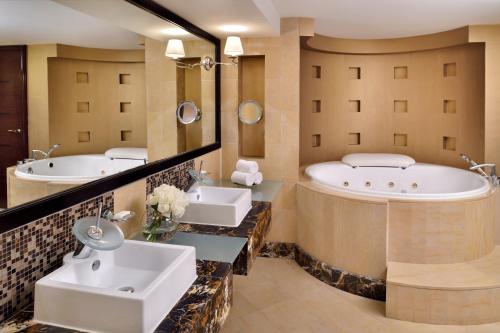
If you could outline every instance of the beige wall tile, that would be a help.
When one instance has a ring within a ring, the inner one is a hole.
[[[111,207],[115,213],[122,211],[132,211],[136,214],[135,217],[128,221],[120,223],[119,225],[126,237],[129,237],[141,229],[145,221],[146,215],[146,178],[140,180],[121,187],[114,190],[114,207]]]
[[[273,218],[272,229],[269,237],[276,241],[284,241],[291,242],[295,241],[296,227],[294,197],[294,187],[299,175],[299,136],[298,132],[299,124],[299,102],[300,54],[299,19],[284,19],[282,22],[284,34],[280,37],[270,38],[249,38],[242,41],[246,55],[265,55],[265,115],[266,119],[265,138],[265,158],[254,159],[259,163],[265,179],[280,180],[285,182],[282,192],[282,198],[280,203],[273,203]],[[225,66],[222,70],[222,111],[231,114],[222,117],[223,148],[222,153],[222,176],[228,179],[238,158],[238,146],[237,133],[238,121],[236,117],[231,115],[236,113],[238,97],[238,72],[232,68]],[[289,112],[298,116],[285,114]],[[278,207],[287,207],[283,209]]]

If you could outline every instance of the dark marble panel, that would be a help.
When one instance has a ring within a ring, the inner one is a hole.
[[[260,256],[274,258],[286,258],[295,260],[300,266],[310,274],[320,280],[334,287],[353,294],[380,301],[385,301],[386,297],[386,282],[382,279],[375,279],[370,277],[364,276],[334,267],[326,263],[320,261],[307,253],[297,245],[292,243],[267,242],[260,253]]]
[[[320,261],[308,254],[299,247],[296,246],[295,261],[311,275],[328,284],[334,287],[350,293],[376,300],[385,301],[386,297],[386,284],[385,280],[368,277],[349,272],[332,266]]]
[[[252,208],[238,227],[230,227],[207,225],[180,223],[178,231],[204,234],[208,234],[232,237],[241,237],[249,239],[245,248],[246,252],[246,261],[240,257],[242,254],[237,258],[234,273],[246,275],[253,263],[264,243],[265,237],[269,232],[271,224],[271,203],[267,202],[253,201]]]
[[[198,278],[157,328],[156,333],[190,332],[201,333],[214,333],[219,332],[228,315],[232,302],[232,273],[231,264],[207,261],[197,261],[197,268]],[[30,305],[11,319],[0,325],[0,332],[59,333],[75,333],[78,331],[47,325],[36,324],[32,321],[33,307]]]
[[[278,258],[295,259],[296,245],[293,243],[271,242],[266,242],[260,251],[259,256],[263,257],[274,258]]]

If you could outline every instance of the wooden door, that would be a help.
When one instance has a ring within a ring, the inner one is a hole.
[[[6,168],[10,166],[16,165],[16,161],[21,160],[28,156],[27,135],[27,111],[26,88],[26,46],[0,46],[0,208],[6,208],[6,197],[7,187]]]

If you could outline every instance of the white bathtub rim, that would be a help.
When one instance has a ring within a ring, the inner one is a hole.
[[[474,197],[460,198],[442,198],[438,199],[428,198],[424,199],[424,198],[417,199],[413,198],[389,198],[382,196],[378,196],[362,195],[358,193],[354,193],[353,191],[349,192],[347,190],[343,192],[337,191],[331,187],[314,181],[310,179],[309,180],[307,175],[296,184],[301,186],[310,190],[319,192],[325,195],[329,195],[349,200],[356,200],[373,204],[381,204],[396,203],[400,202],[405,203],[427,203],[450,202],[470,202],[484,199],[494,194],[495,190],[490,190],[487,192]]]
[[[76,175],[50,175],[30,174],[26,172],[18,170],[18,167],[14,167],[14,174],[17,178],[25,181],[40,182],[54,184],[74,184],[79,185],[83,184],[117,174],[122,171],[111,172],[101,175],[91,175],[93,176],[86,175],[82,176]],[[56,160],[60,158],[73,157],[85,157],[99,159],[109,159],[102,154],[80,154],[78,155],[71,155],[65,156],[55,157],[45,160],[40,160],[34,161],[35,163],[44,161],[49,162],[52,160]],[[20,166],[26,166],[24,164]]]
[[[363,191],[348,189],[343,189],[339,187],[335,187],[313,179],[306,173],[306,169],[312,165],[329,164],[333,161],[310,164],[301,167],[301,178],[298,184],[327,194],[345,198],[365,201],[375,203],[402,202],[428,202],[473,201],[482,199],[491,195],[496,191],[490,184],[486,189],[481,189],[464,192],[457,192],[462,195],[451,195],[448,192],[445,197],[440,194],[403,194],[397,193],[397,196],[392,196],[388,193],[384,192],[376,192],[368,193]],[[421,165],[439,166],[448,167],[448,166],[424,163],[417,163]],[[478,174],[473,176],[483,179],[484,178]],[[467,193],[466,197],[462,193]],[[341,163],[340,161],[334,161]]]

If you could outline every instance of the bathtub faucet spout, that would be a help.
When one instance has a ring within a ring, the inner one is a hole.
[[[475,167],[479,165],[467,155],[463,153],[461,153],[460,156],[464,161],[471,165],[471,170],[476,170],[483,176],[487,178],[489,178],[489,175],[480,167],[476,169],[472,169],[472,167]]]
[[[35,149],[31,151],[32,158],[30,159],[32,160],[36,160],[37,158],[35,157],[40,156],[41,156],[42,159],[45,159],[50,158],[53,151],[61,146],[61,144],[55,144],[46,152],[41,150]]]
[[[486,163],[484,164],[480,164],[470,167],[470,170],[478,170],[476,171],[482,170],[480,171],[482,174],[486,174],[483,169],[484,168],[489,167],[490,169],[490,174],[486,176],[489,179],[493,186],[497,186],[499,185],[498,181],[498,177],[496,173],[496,165],[491,163]]]

